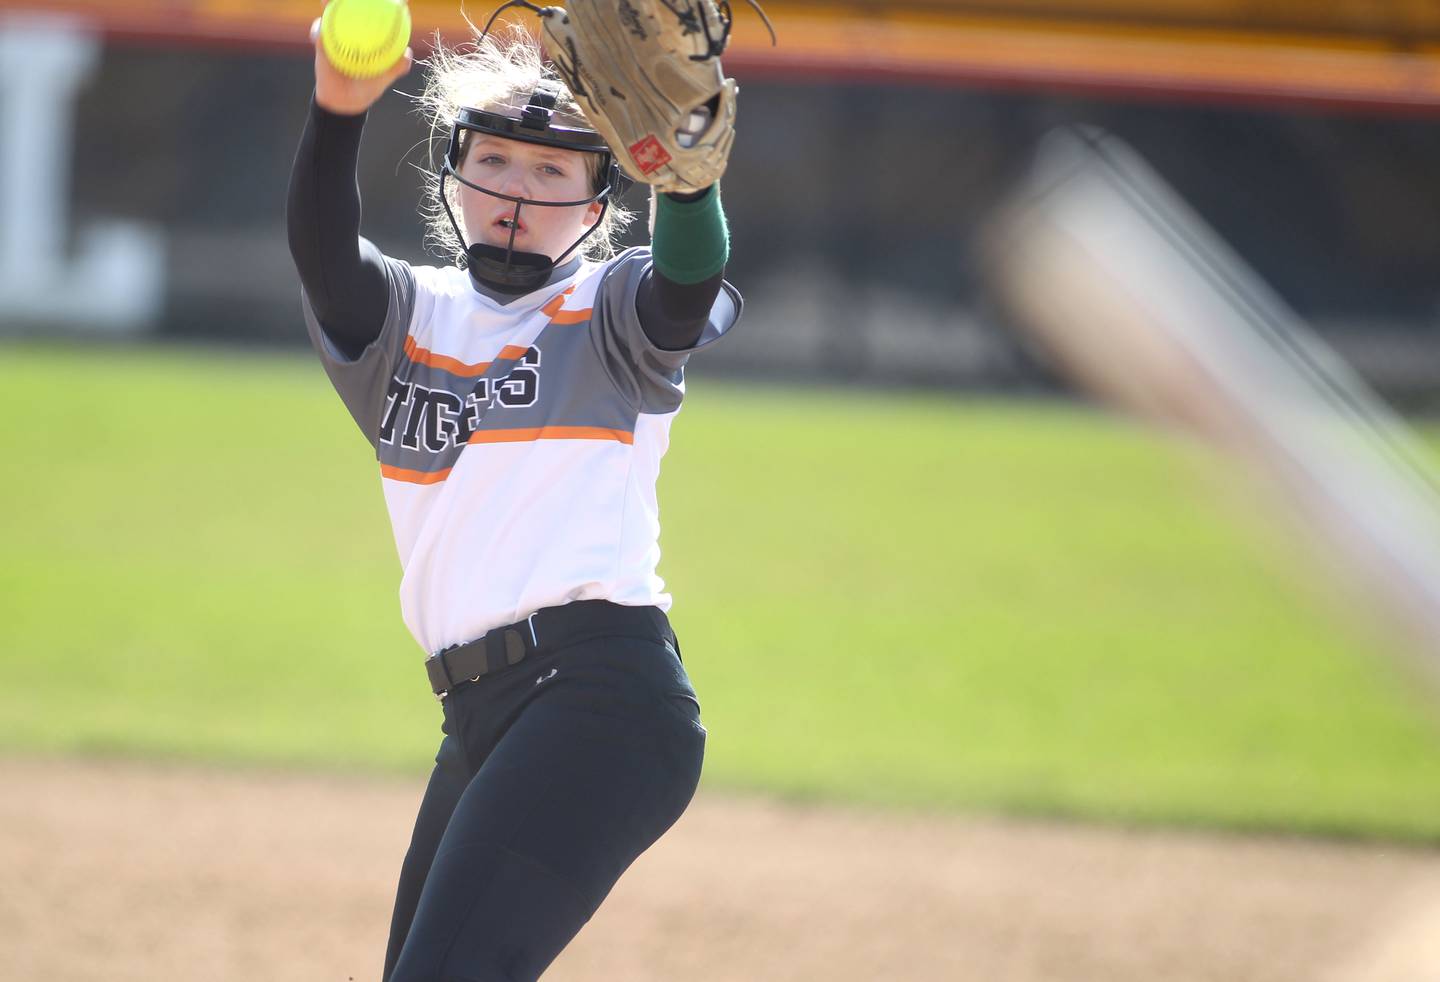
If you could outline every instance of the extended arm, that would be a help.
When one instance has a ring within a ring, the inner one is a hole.
[[[653,267],[640,284],[636,302],[640,323],[647,337],[661,349],[680,350],[693,346],[701,335],[720,290],[729,249],[728,231],[717,184],[701,191],[687,194],[657,194],[654,206],[656,210],[652,249]]]
[[[678,4],[668,0],[627,0],[625,10],[644,30],[618,30],[613,27],[613,5],[599,0],[568,0],[564,8],[548,7],[537,9],[547,50],[587,120],[605,139],[621,168],[634,180],[650,185],[657,192],[652,249],[654,272],[638,287],[637,308],[644,333],[653,344],[674,350],[691,347],[702,334],[710,307],[718,296],[729,247],[717,185],[726,168],[734,137],[736,82],[723,76],[719,59],[729,37],[729,5],[703,0]],[[704,32],[696,29],[697,17],[707,25]]]
[[[328,60],[319,41],[319,18],[311,24],[310,39],[315,49],[314,68],[316,85],[307,123],[293,167],[287,203],[288,242],[306,294],[324,332],[348,357],[355,358],[379,335],[386,315],[390,290],[383,257],[374,245],[359,236],[360,202],[356,171],[360,141],[367,111],[394,81],[409,71],[414,59],[409,48],[384,75],[356,80],[339,73]]]
[[[361,204],[356,175],[359,148],[365,115],[345,115],[329,112],[313,101],[293,167],[287,203],[287,221],[290,250],[306,294],[325,333],[347,357],[355,358],[378,337],[386,317],[390,286],[381,252],[359,234]]]

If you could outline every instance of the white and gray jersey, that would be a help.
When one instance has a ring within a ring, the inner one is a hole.
[[[657,568],[660,551],[656,479],[685,390],[684,367],[689,355],[716,342],[734,325],[742,309],[739,294],[726,283],[695,346],[675,352],[656,348],[643,331],[636,310],[637,289],[650,263],[649,249],[637,247],[604,264],[585,263],[538,291],[513,299],[485,295],[461,268],[416,267],[387,258],[391,302],[380,336],[353,361],[336,348],[320,327],[307,299],[304,306],[309,335],[336,390],[375,450],[403,572],[400,594],[404,620],[421,647],[431,654],[541,609],[585,598],[670,609]]]

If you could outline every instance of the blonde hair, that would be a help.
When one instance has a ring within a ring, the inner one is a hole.
[[[431,126],[430,167],[420,211],[426,226],[426,243],[457,260],[464,256],[465,244],[459,241],[442,205],[439,177],[454,121],[461,108],[493,109],[523,106],[540,80],[554,82],[561,91],[554,110],[557,122],[590,127],[561,77],[545,62],[537,39],[521,25],[511,25],[499,32],[483,36],[476,30],[476,41],[453,49],[444,47],[438,36],[427,65],[424,91],[416,97],[417,109]],[[616,254],[616,238],[636,217],[612,195],[597,228],[575,251],[590,260],[605,260]],[[599,190],[607,176],[600,167],[601,155],[584,152],[593,192]],[[458,182],[451,179],[446,182],[447,201],[461,223]],[[470,145],[467,133],[461,149]]]

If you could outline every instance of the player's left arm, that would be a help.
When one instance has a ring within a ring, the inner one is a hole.
[[[533,8],[540,16],[546,50],[588,121],[605,139],[621,169],[633,180],[650,185],[655,191],[652,263],[635,297],[645,340],[663,350],[683,351],[701,344],[713,305],[720,301],[729,240],[717,185],[726,169],[735,134],[737,83],[723,75],[720,59],[730,37],[730,5],[712,0],[628,0],[624,5],[624,30],[614,23],[614,7],[606,0],[567,0],[566,7]]]
[[[656,347],[673,351],[691,348],[699,341],[721,289],[729,251],[728,230],[721,202],[718,183],[698,192],[656,194],[651,266],[644,276],[637,291],[636,307],[643,332]]]

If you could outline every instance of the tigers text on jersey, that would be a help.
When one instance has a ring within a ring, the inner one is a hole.
[[[636,313],[637,288],[649,262],[649,250],[640,247],[604,264],[581,262],[540,290],[514,299],[483,294],[461,268],[414,267],[388,258],[391,303],[381,335],[356,360],[347,359],[326,337],[305,301],[308,332],[329,377],[376,452],[403,573],[400,595],[405,623],[427,653],[482,636],[489,628],[521,620],[537,609],[588,598],[668,609],[671,601],[657,572],[659,525],[655,486],[670,427],[684,395],[683,367],[690,354],[722,338],[740,316],[740,296],[726,283],[696,346],[680,351],[659,350],[645,336]]]

